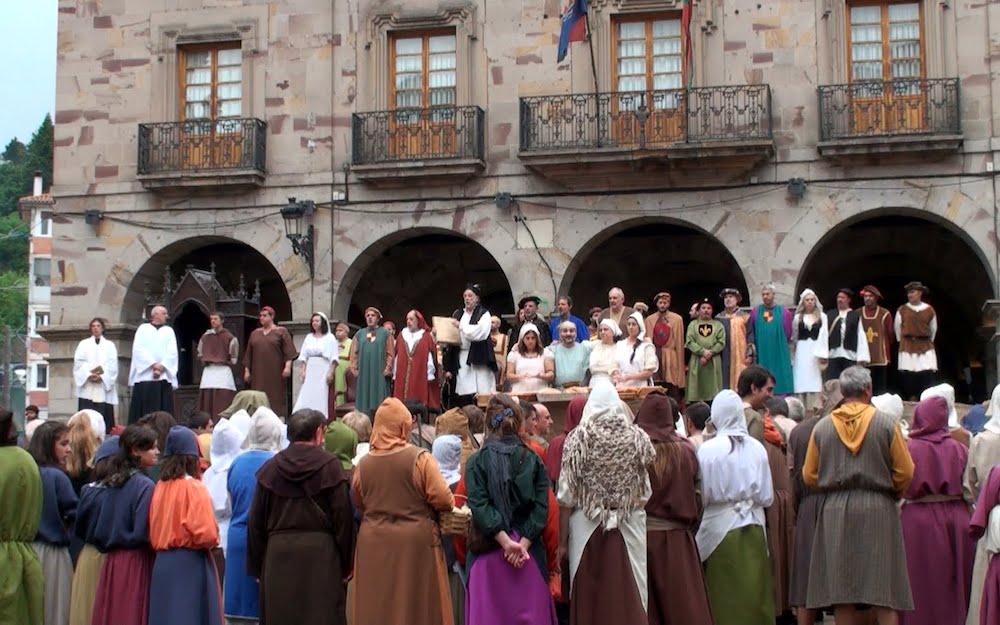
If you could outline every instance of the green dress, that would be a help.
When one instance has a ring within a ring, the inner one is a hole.
[[[348,368],[349,358],[352,339],[347,339],[341,347],[339,353],[334,376],[335,402],[335,406],[340,406],[346,402],[346,395],[347,385],[345,375]]]
[[[726,336],[724,326],[718,320],[712,319],[707,320],[697,319],[689,324],[686,334],[685,347],[692,352],[689,362],[686,396],[686,401],[711,401],[722,389],[723,367],[720,355],[726,344]],[[701,365],[700,356],[706,348],[714,354],[706,365]]]
[[[42,625],[44,616],[43,599],[43,579],[40,561],[32,545],[38,531],[42,510],[42,483],[38,467],[30,455],[17,446],[0,447],[0,623],[23,625]]]
[[[357,354],[358,374],[355,406],[357,410],[364,412],[378,407],[384,399],[390,395],[391,390],[385,374],[386,362],[386,344],[390,337],[389,332],[381,327],[377,327],[374,332],[373,340],[368,339],[369,329],[363,328],[356,333],[353,340]]]

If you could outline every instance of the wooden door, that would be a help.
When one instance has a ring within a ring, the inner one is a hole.
[[[208,47],[185,48],[183,53],[181,114],[180,161],[181,168],[187,170],[237,168],[243,163],[243,126],[239,119],[242,108],[242,50],[238,47]]]
[[[456,108],[457,85],[457,68],[456,39],[453,31],[435,31],[424,33],[406,33],[393,39],[392,52],[392,94],[393,110],[388,119],[388,151],[391,160],[417,160],[431,158],[452,158],[460,154],[458,129],[469,120],[460,119],[460,109]]]

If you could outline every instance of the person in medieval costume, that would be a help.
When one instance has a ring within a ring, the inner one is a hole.
[[[670,292],[659,292],[654,298],[655,312],[644,319],[645,335],[655,345],[659,362],[659,366],[653,377],[654,384],[665,386],[670,396],[679,401],[683,395],[687,383],[684,359],[684,325],[682,317],[670,310],[671,296]]]
[[[233,402],[236,392],[235,382],[231,367],[238,362],[239,352],[239,344],[237,338],[223,326],[224,318],[222,313],[215,311],[209,317],[210,327],[200,338],[197,349],[197,354],[204,367],[202,373],[199,389],[198,410],[205,412],[214,419]]]
[[[491,326],[491,314],[481,303],[482,287],[476,284],[468,284],[463,292],[463,307],[455,311],[452,316],[453,323],[459,331],[460,345],[447,347],[444,356],[446,377],[454,381],[453,392],[456,398],[451,407],[459,407],[474,403],[477,394],[494,392],[496,385],[495,374],[497,367],[493,346],[490,340]]]
[[[627,335],[627,330],[626,326],[627,320],[635,310],[631,307],[624,305],[625,297],[624,291],[618,287],[613,287],[608,294],[609,306],[601,311],[598,321],[599,322],[605,319],[610,319],[619,325],[622,335]]]
[[[793,319],[792,342],[794,346],[794,356],[793,377],[795,393],[802,395],[805,403],[811,403],[823,388],[822,362],[828,351],[825,344],[827,340],[827,319],[823,311],[823,307],[814,291],[808,288],[802,291]]]
[[[172,328],[166,325],[168,314],[164,306],[154,306],[150,312],[150,321],[139,326],[133,339],[129,384],[132,389],[128,423],[134,423],[147,414],[158,411],[173,413],[173,389],[177,387],[178,353],[176,337]]]
[[[385,398],[392,395],[388,380],[392,372],[392,365],[395,352],[395,341],[391,333],[381,325],[382,314],[376,307],[367,307],[364,313],[366,327],[359,330],[352,339],[350,355],[350,368],[357,381],[355,404],[355,409],[364,412],[377,408]]]
[[[568,554],[571,585],[570,622],[576,625],[603,625],[607,623],[646,623],[648,604],[646,515],[645,506],[652,493],[647,468],[655,459],[655,451],[648,435],[632,422],[610,381],[602,379],[593,384],[580,424],[566,436],[557,491],[564,531],[560,532],[560,547]]]
[[[252,390],[262,391],[267,395],[270,407],[282,420],[288,416],[287,389],[292,370],[292,361],[296,358],[297,354],[292,338],[288,331],[274,322],[275,310],[269,306],[265,306],[260,309],[259,318],[261,327],[254,330],[249,337],[244,356],[244,378]]]
[[[856,310],[861,316],[861,323],[868,345],[870,362],[866,365],[872,373],[873,385],[873,391],[876,396],[886,393],[888,386],[888,367],[890,363],[892,346],[894,338],[893,317],[889,310],[879,305],[883,297],[881,293],[875,286],[867,285],[860,291],[865,305]]]
[[[775,301],[775,286],[768,284],[762,290],[762,304],[752,311],[748,323],[753,329],[757,361],[774,375],[776,383],[774,393],[780,395],[791,394],[794,390],[793,375],[789,347],[792,336],[792,313]]]
[[[991,469],[977,501],[976,508],[970,523],[970,534],[974,539],[982,541],[989,558],[989,562],[980,596],[976,599],[980,602],[979,612],[974,615],[970,613],[969,620],[976,616],[976,625],[991,625],[1000,621],[1000,466]]]
[[[706,298],[699,304],[698,317],[688,325],[685,343],[688,350],[692,352],[688,368],[687,401],[711,401],[722,388],[723,381],[721,355],[726,343],[726,333],[722,323],[712,318],[712,303]]]
[[[333,399],[333,408],[342,404],[346,403],[346,393],[347,389],[346,372],[349,367],[350,351],[352,342],[349,336],[350,328],[346,323],[338,322],[334,333],[338,351],[338,357],[335,369],[329,374],[328,384],[333,387],[334,393],[331,394]],[[334,409],[328,410],[329,415],[334,414]]]
[[[817,355],[827,361],[825,380],[838,379],[841,372],[851,366],[868,364],[870,358],[867,339],[865,336],[860,314],[851,308],[851,302],[855,294],[850,288],[840,288],[836,298],[836,309],[827,312],[827,342],[818,344]]]
[[[519,320],[511,329],[508,335],[509,339],[508,343],[512,346],[517,344],[519,340],[521,327],[527,324],[531,324],[535,325],[539,336],[539,344],[541,348],[546,347],[552,343],[552,335],[549,329],[549,325],[538,313],[538,308],[541,302],[540,298],[534,295],[530,295],[521,299],[518,305],[518,309],[522,311],[522,315]]]
[[[418,310],[410,310],[405,317],[406,324],[400,332],[401,343],[397,342],[393,373],[394,386],[392,395],[402,401],[415,400],[420,402],[436,414],[441,411],[441,392],[439,380],[440,366],[437,360],[437,350],[435,341],[423,315]]]
[[[90,323],[91,336],[81,341],[75,350],[73,372],[79,410],[92,409],[100,413],[104,418],[106,430],[109,433],[115,424],[114,411],[118,402],[117,391],[118,358],[116,345],[104,337],[105,323],[102,318],[94,318]]]
[[[938,327],[936,311],[921,299],[929,293],[929,289],[917,280],[906,284],[904,288],[907,296],[907,303],[898,308],[894,321],[894,331],[899,344],[898,368],[901,374],[904,398],[913,400],[925,389],[932,385],[938,368],[937,358],[934,343]]]
[[[732,288],[725,288],[719,293],[725,308],[714,317],[723,325],[726,337],[726,344],[721,356],[724,389],[735,389],[740,375],[747,365],[752,364],[755,351],[755,347],[752,327],[747,324],[748,314],[741,310],[742,295],[738,289]]]
[[[560,323],[557,327],[557,334],[559,342],[546,348],[546,354],[553,359],[555,374],[553,386],[563,389],[575,386],[583,386],[588,378],[590,357],[593,346],[591,341],[578,342],[577,327],[572,321],[567,320]]]
[[[300,364],[300,381],[302,385],[293,408],[293,412],[306,408],[310,408],[318,411],[328,418],[333,415],[329,411],[329,398],[330,390],[328,379],[337,362],[338,344],[331,331],[328,318],[322,312],[315,312],[310,319],[310,332],[303,341],[298,360]]]

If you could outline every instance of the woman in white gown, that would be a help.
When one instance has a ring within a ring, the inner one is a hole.
[[[795,348],[793,366],[794,392],[798,394],[818,393],[822,391],[823,385],[821,364],[826,363],[815,355],[819,346],[821,353],[826,353],[826,344],[828,340],[827,319],[823,312],[823,308],[816,295],[811,289],[806,289],[801,293],[792,324],[792,337]]]
[[[336,364],[339,351],[339,346],[334,336],[330,331],[329,321],[323,313],[317,312],[312,315],[310,322],[312,331],[303,342],[298,360],[300,381],[302,385],[292,412],[305,408],[316,409],[328,418],[328,397],[330,389],[327,383],[327,376]]]
[[[657,370],[659,365],[655,346],[649,341],[645,341],[645,326],[641,312],[634,312],[627,318],[626,325],[628,336],[616,344],[616,358],[618,365],[618,376],[612,376],[613,382],[618,386],[630,387],[635,386],[650,386],[652,382],[652,376]]]

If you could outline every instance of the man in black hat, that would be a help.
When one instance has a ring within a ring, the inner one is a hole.
[[[869,345],[862,326],[860,314],[850,307],[855,293],[850,288],[842,288],[837,291],[836,309],[827,312],[828,337],[826,346],[817,345],[816,356],[821,359],[826,358],[828,362],[824,377],[824,381],[837,380],[846,368],[860,364],[867,364],[870,360]]]
[[[883,297],[879,290],[874,285],[867,285],[860,291],[865,305],[856,311],[861,315],[861,323],[869,347],[870,361],[867,366],[871,372],[873,384],[873,394],[880,395],[887,392],[887,372],[891,357],[891,350],[894,337],[892,315],[887,309],[879,305]]]
[[[523,321],[519,321],[513,326],[509,335],[508,344],[512,346],[516,345],[519,339],[521,327],[525,324],[530,323],[534,325],[538,328],[539,341],[540,349],[549,346],[552,342],[552,336],[550,332],[548,324],[538,315],[538,307],[541,302],[539,297],[532,295],[528,295],[520,300],[518,304],[518,309],[523,311]]]
[[[901,375],[905,399],[916,400],[923,390],[933,385],[938,367],[934,342],[937,330],[937,322],[936,313],[932,307],[921,300],[930,290],[918,280],[905,284],[907,303],[899,307],[895,315],[894,329],[899,345],[898,369]]]

